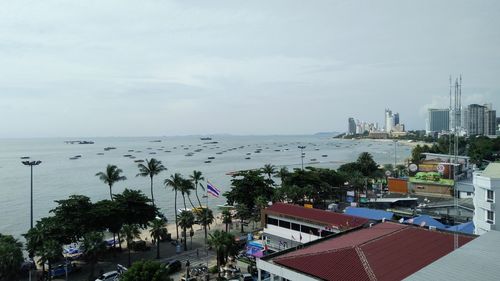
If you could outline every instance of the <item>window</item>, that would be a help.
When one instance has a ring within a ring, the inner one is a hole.
[[[467,194],[466,192],[467,196],[471,196],[472,194],[472,192],[467,192]]]
[[[267,224],[272,225],[276,225],[277,227],[278,223],[278,220],[273,218],[268,217],[267,220]]]
[[[494,192],[491,190],[487,190],[487,202],[493,202],[494,200]]]
[[[291,227],[292,225],[292,230],[299,231],[300,231],[300,225],[295,223],[292,223]]]
[[[290,222],[285,221],[281,220],[279,220],[279,226],[285,228],[290,229]]]
[[[491,224],[494,224],[494,213],[491,211],[486,211],[487,213],[487,222]]]

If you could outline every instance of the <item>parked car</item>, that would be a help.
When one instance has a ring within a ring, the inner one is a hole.
[[[119,273],[117,272],[119,271],[109,271],[111,272],[107,272],[98,277],[95,281],[113,281],[118,280]]]
[[[182,267],[182,263],[178,260],[170,260],[165,263],[165,267],[166,267],[169,274],[174,273],[180,271]]]
[[[53,278],[56,277],[61,277],[66,275],[66,273],[70,274],[70,273],[78,271],[80,268],[75,265],[74,263],[70,262],[65,262],[67,263],[58,264],[53,266],[50,273]]]
[[[130,248],[135,251],[145,251],[150,250],[151,247],[147,246],[146,241],[140,240],[135,240],[130,243]]]

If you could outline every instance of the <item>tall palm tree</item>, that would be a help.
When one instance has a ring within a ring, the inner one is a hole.
[[[121,175],[123,171],[120,169],[115,165],[108,164],[105,171],[96,173],[96,177],[97,175],[101,181],[102,181],[109,186],[110,195],[111,201],[113,201],[112,188],[112,187],[116,182],[126,180],[126,177]]]
[[[204,178],[201,171],[194,170],[192,174],[191,173],[190,178],[194,185],[195,189],[195,194],[200,207],[202,207],[202,205],[197,192],[198,185],[201,186],[202,190],[205,191],[205,190],[202,184],[200,182],[206,179]]]
[[[185,211],[186,209],[187,211],[186,200],[186,195],[193,209],[195,208],[190,198],[191,190],[194,190],[194,186],[192,182],[190,181],[191,180],[183,179],[180,191],[183,198]]]
[[[120,169],[115,165],[108,164],[105,171],[96,173],[96,177],[97,175],[101,181],[102,181],[109,186],[109,189],[111,201],[113,201],[112,186],[117,182],[126,180],[126,177],[121,175],[123,171]],[[113,231],[113,240],[114,242],[113,247],[116,247],[115,233]],[[120,241],[120,235],[118,232],[118,241]],[[119,242],[119,246],[121,251],[121,243]]]
[[[187,251],[187,230],[188,228],[192,228],[193,224],[194,224],[195,218],[192,212],[185,210],[184,210],[178,215],[178,219],[179,225],[183,230],[184,242],[183,240],[184,247],[184,251]]]
[[[163,220],[159,219],[154,219],[150,224],[151,229],[150,230],[150,234],[153,239],[153,243],[156,243],[157,249],[157,254],[156,259],[160,259],[160,242],[161,238],[166,236],[168,233],[168,231]]]
[[[265,164],[263,168],[260,170],[264,173],[268,175],[268,180],[272,180],[272,175],[276,173],[276,170],[274,165],[270,164]]]
[[[121,234],[124,236],[127,243],[128,255],[128,264],[129,268],[131,264],[131,250],[130,246],[133,240],[140,237],[140,233],[139,226],[134,224],[127,224],[122,227]]]
[[[206,208],[202,208],[200,212],[199,210],[196,214],[197,219],[202,226],[204,227],[205,243],[207,242],[207,227],[214,222],[215,217],[214,219],[213,211],[210,209]]]
[[[173,174],[175,175],[171,175],[169,179],[165,179],[164,184],[166,186],[170,186],[175,193],[174,206],[175,217],[176,231],[176,239],[179,240],[179,229],[178,231],[179,224],[178,226],[177,199],[178,191],[180,191],[182,187],[183,183],[183,179],[181,174],[177,173]]]
[[[90,232],[84,236],[83,245],[84,253],[90,263],[90,273],[89,280],[94,280],[95,265],[97,262],[100,255],[106,250],[106,246],[103,240],[103,234],[100,232]]]
[[[232,223],[232,216],[230,211],[226,209],[224,209],[222,213],[222,223],[226,224],[225,225],[225,231],[228,232],[228,225]]]
[[[208,241],[208,244],[215,249],[217,256],[217,267],[219,276],[220,278],[220,272],[219,267],[220,269],[221,264],[224,264],[228,255],[230,250],[234,247],[234,237],[232,234],[218,230],[215,230],[213,233],[209,234],[210,237]]]
[[[157,175],[163,171],[167,170],[166,166],[165,168],[161,162],[162,161],[156,160],[157,159],[153,158],[150,160],[146,159],[146,165],[142,164],[143,163],[138,164],[139,172],[136,176],[150,177],[151,187],[151,198],[153,206],[155,206],[153,188],[153,178],[156,174]]]

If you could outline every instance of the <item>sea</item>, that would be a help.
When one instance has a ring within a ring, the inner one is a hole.
[[[0,233],[13,235],[18,238],[30,228],[30,168],[20,162],[40,160],[41,164],[33,167],[33,179],[34,221],[50,215],[50,211],[56,206],[55,200],[66,199],[69,195],[80,194],[90,197],[93,202],[104,199],[109,199],[109,188],[95,174],[104,170],[108,164],[117,165],[128,179],[117,183],[113,187],[113,193],[120,193],[126,188],[138,189],[150,196],[150,177],[137,177],[138,169],[138,161],[153,158],[161,161],[168,170],[154,177],[154,194],[156,204],[171,222],[174,219],[174,194],[169,187],[165,187],[164,180],[174,173],[180,173],[187,177],[195,170],[201,171],[204,177],[223,192],[230,190],[231,173],[241,170],[261,168],[266,164],[292,169],[307,166],[336,169],[342,164],[354,161],[361,152],[370,152],[378,164],[394,163],[395,155],[398,163],[404,162],[411,153],[411,146],[396,144],[390,140],[349,140],[335,139],[327,135],[249,136],[218,135],[209,137],[191,136],[167,137],[121,137],[68,139],[62,138],[0,139]],[[225,198],[209,196],[208,205],[212,207],[225,203]],[[68,141],[92,141],[93,144],[68,143]],[[183,200],[179,195],[178,208]],[[305,146],[302,152],[299,146]],[[200,198],[204,193],[200,190]]]

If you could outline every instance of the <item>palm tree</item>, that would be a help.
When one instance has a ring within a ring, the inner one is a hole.
[[[112,188],[112,187],[116,182],[126,180],[126,177],[121,175],[123,171],[120,169],[115,165],[108,164],[106,168],[105,172],[100,172],[96,173],[96,177],[97,175],[101,181],[102,181],[109,186],[110,195],[111,201],[113,201]]]
[[[216,250],[217,258],[217,267],[219,276],[220,278],[220,266],[225,263],[227,255],[228,255],[230,250],[234,247],[234,237],[232,234],[218,230],[215,230],[213,233],[209,234],[210,237],[207,243]]]
[[[192,228],[193,224],[194,224],[195,218],[192,212],[185,210],[184,210],[178,215],[178,219],[179,227],[180,225],[183,230],[184,244],[184,251],[187,251],[187,230],[188,228]]]
[[[84,253],[90,263],[90,273],[89,280],[94,280],[95,265],[97,262],[100,255],[106,250],[106,246],[103,240],[103,234],[100,232],[90,232],[84,236],[83,245]]]
[[[105,172],[100,172],[96,173],[96,177],[97,175],[101,181],[102,181],[109,186],[110,195],[111,201],[113,201],[112,186],[117,182],[126,180],[126,177],[121,175],[123,171],[120,169],[115,165],[108,164],[106,168]],[[113,231],[113,240],[114,242],[113,247],[116,247],[115,233]],[[120,241],[120,236],[118,233],[118,241]],[[120,252],[121,250],[121,243],[118,243],[120,248]]]
[[[168,234],[168,230],[165,228],[165,224],[163,220],[159,219],[154,219],[150,224],[151,229],[150,230],[150,234],[153,239],[153,243],[156,243],[157,249],[157,254],[156,259],[160,259],[160,242],[161,238],[166,236]]]
[[[45,240],[42,245],[41,249],[39,249],[39,251],[38,255],[40,258],[40,262],[43,264],[48,263],[48,273],[49,280],[52,280],[51,272],[52,268],[52,263],[54,262],[62,256],[62,246],[56,241],[51,239],[49,240]]]
[[[214,222],[215,217],[214,219],[213,211],[210,209],[206,208],[202,208],[201,211],[197,212],[196,215],[199,222],[204,227],[205,243],[207,242],[207,227]]]
[[[130,246],[133,240],[140,237],[140,233],[139,226],[134,224],[125,224],[127,225],[123,225],[121,232],[123,236],[124,236],[127,243],[128,255],[128,265],[130,268],[131,262],[131,250]]]
[[[194,185],[195,189],[195,194],[200,207],[202,207],[201,202],[197,193],[198,184],[202,189],[204,192],[205,190],[202,184],[200,182],[206,179],[202,176],[202,172],[200,171],[194,170],[192,174],[191,176],[190,174],[190,178]]]
[[[222,213],[222,221],[225,225],[225,231],[228,232],[228,225],[232,223],[232,216],[230,211],[226,209],[224,209]]]
[[[275,166],[271,164],[265,164],[263,168],[260,170],[264,173],[268,175],[268,179],[271,180],[273,174],[277,173],[276,172]]]
[[[178,223],[177,204],[177,197],[178,191],[180,191],[182,187],[183,181],[182,175],[178,173],[174,173],[176,174],[170,176],[170,179],[165,179],[164,184],[166,186],[170,186],[175,193],[174,206],[175,217],[176,231],[176,239],[179,240],[179,232],[178,227],[179,227]]]
[[[282,185],[285,180],[290,174],[289,169],[288,171],[287,167],[282,167],[277,173],[278,177],[280,178]]]
[[[153,177],[163,171],[164,171],[168,170],[162,165],[161,161],[157,160],[154,157],[150,160],[146,159],[146,165],[142,164],[143,163],[138,164],[139,172],[136,176],[150,177],[151,187],[151,198],[153,206],[155,206],[153,188]]]

